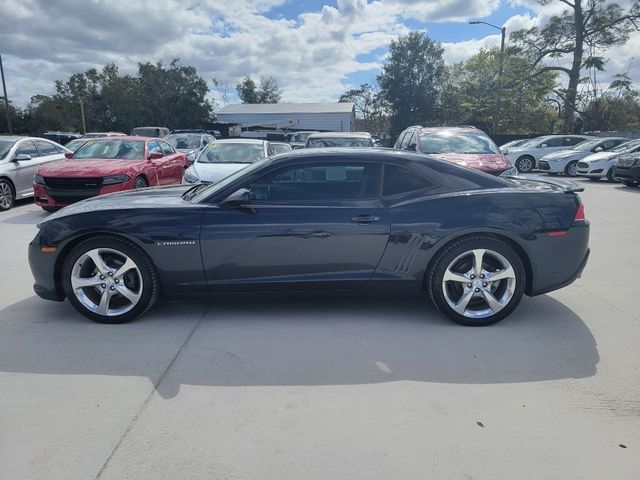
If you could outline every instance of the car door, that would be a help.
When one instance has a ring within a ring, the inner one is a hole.
[[[284,284],[297,289],[324,288],[355,288],[364,285],[371,277],[384,251],[389,235],[389,214],[380,197],[381,164],[352,162],[323,163],[316,158],[308,163],[274,169],[247,185],[252,197],[247,205],[235,208],[212,206],[204,213],[201,240],[202,255],[208,284],[212,291],[260,289],[276,289]]]
[[[33,183],[34,175],[39,164],[39,153],[33,140],[23,140],[18,143],[13,156],[14,160],[15,171],[14,175],[16,191],[16,197],[21,198],[33,195]],[[30,158],[26,160],[17,160],[19,155],[28,155]]]
[[[176,151],[170,144],[164,141],[159,141],[162,150],[169,164],[171,172],[171,177],[169,183],[180,183],[186,166],[186,155]]]
[[[158,141],[148,141],[148,155],[150,156],[155,153],[159,153],[163,156],[160,158],[153,158],[151,161],[155,168],[158,180],[158,185],[167,185],[171,183],[173,174],[169,156],[165,156]]]

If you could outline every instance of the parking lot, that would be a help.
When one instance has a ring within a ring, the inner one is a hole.
[[[36,231],[35,223],[48,216],[30,201],[19,202],[14,209],[0,214],[2,238],[0,280],[0,479],[143,479],[284,479],[605,479],[638,479],[640,459],[640,189],[580,180],[587,187],[582,196],[591,225],[591,258],[583,277],[571,286],[548,295],[524,299],[517,311],[503,322],[484,328],[463,328],[445,319],[423,298],[400,295],[363,295],[162,300],[148,315],[128,325],[98,325],[79,315],[69,304],[42,301],[33,294],[26,247]]]

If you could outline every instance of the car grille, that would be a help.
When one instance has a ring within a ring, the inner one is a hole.
[[[632,157],[623,157],[618,160],[617,166],[620,167],[625,168],[629,168],[633,165],[636,160],[636,157],[630,156]]]
[[[550,168],[549,163],[546,161],[542,160],[540,161],[539,162],[539,166],[538,166],[540,170],[549,170]]]
[[[79,177],[74,178],[54,177],[44,177],[46,193],[57,202],[64,203],[72,203],[98,195],[102,182],[102,177]]]
[[[100,187],[102,182],[102,178],[73,178],[51,177],[45,177],[44,179],[46,186],[55,189],[96,189]]]
[[[587,170],[589,168],[589,164],[585,162],[578,162],[577,166],[578,166],[579,169],[583,169]]]

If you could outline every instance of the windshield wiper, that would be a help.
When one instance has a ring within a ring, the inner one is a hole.
[[[196,185],[195,185],[190,188],[185,192],[182,195],[183,200],[187,201],[191,201],[192,198],[196,196],[196,195],[202,188],[207,187],[211,185],[210,183],[201,183]]]

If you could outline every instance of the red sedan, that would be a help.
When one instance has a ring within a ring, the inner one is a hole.
[[[76,201],[103,194],[146,187],[168,185],[181,183],[184,171],[189,165],[185,154],[178,152],[169,144],[161,139],[152,138],[119,136],[89,140],[73,154],[66,154],[68,159],[44,165],[37,170],[34,179],[35,202],[46,211],[54,211]]]

